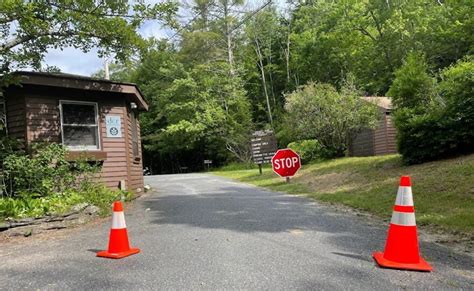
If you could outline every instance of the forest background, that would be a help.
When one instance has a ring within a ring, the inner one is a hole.
[[[281,148],[292,142],[315,153],[314,158],[331,158],[345,155],[351,134],[362,128],[375,126],[378,117],[373,106],[362,101],[360,96],[392,96],[398,145],[406,163],[416,163],[472,151],[474,141],[473,66],[474,2],[467,0],[448,1],[434,0],[356,0],[332,1],[296,0],[276,4],[271,1],[249,2],[245,0],[194,0],[174,2],[167,1],[151,11],[137,5],[139,14],[125,22],[113,16],[108,23],[86,0],[77,2],[81,9],[92,9],[90,14],[78,13],[77,8],[50,10],[59,21],[76,18],[77,34],[65,35],[64,43],[57,43],[58,33],[51,34],[48,45],[40,32],[31,50],[21,55],[3,45],[5,64],[9,64],[9,57],[16,62],[39,60],[48,46],[75,45],[87,50],[92,44],[87,39],[99,36],[102,55],[115,60],[110,66],[111,80],[137,83],[150,104],[150,111],[140,115],[145,164],[156,174],[204,169],[203,160],[210,159],[215,167],[234,161],[249,162],[251,158],[249,144],[251,133],[256,130],[274,130]],[[144,20],[152,16],[161,18],[164,26],[173,32],[171,37],[142,39],[132,31]],[[103,14],[114,8],[127,20],[127,7],[104,7]],[[38,25],[38,18],[32,13],[27,32]],[[23,13],[7,6],[13,16]],[[104,77],[104,70],[93,76]]]

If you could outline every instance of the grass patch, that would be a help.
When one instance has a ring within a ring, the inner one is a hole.
[[[272,172],[270,168],[265,168],[263,175],[259,175],[258,168],[254,169],[227,171],[213,171],[214,174],[234,179],[273,190],[285,192],[292,194],[302,194],[315,199],[329,203],[341,204],[371,213],[384,218],[390,218],[395,199],[399,181],[400,175],[410,175],[412,180],[417,222],[420,225],[428,225],[437,227],[447,231],[462,232],[474,235],[474,155],[470,155],[452,159],[411,166],[403,166],[400,155],[389,155],[378,157],[365,157],[343,158],[305,165],[289,184]]]

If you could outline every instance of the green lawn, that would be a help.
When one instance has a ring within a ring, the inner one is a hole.
[[[344,158],[304,165],[288,185],[284,179],[277,176],[268,166],[264,168],[263,175],[259,175],[258,169],[240,169],[213,171],[214,174],[235,179],[274,190],[295,194],[302,194],[318,200],[330,203],[342,204],[368,212],[384,218],[390,218],[397,191],[400,175],[411,175],[417,221],[418,225],[428,225],[450,232],[461,232],[470,235],[474,235],[474,154],[453,159],[410,166],[403,166],[399,155],[375,157]]]

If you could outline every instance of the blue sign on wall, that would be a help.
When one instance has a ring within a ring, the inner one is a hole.
[[[122,137],[121,124],[121,117],[119,116],[110,115],[106,115],[106,127],[107,137],[110,138],[118,138]]]

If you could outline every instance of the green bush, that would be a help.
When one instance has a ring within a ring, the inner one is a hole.
[[[132,199],[132,193],[127,191],[112,191],[104,185],[92,182],[84,182],[78,191],[78,195],[82,198],[81,202],[86,202],[92,205],[98,206],[101,210],[100,215],[108,215],[111,211],[111,202],[122,199],[127,201]]]
[[[287,128],[283,128],[281,135],[290,135],[291,140],[307,140],[314,139],[318,141],[323,148],[331,152],[333,157],[339,157],[344,155],[348,145],[350,133],[361,128],[373,128],[377,125],[380,115],[377,106],[365,101],[361,97],[361,93],[356,90],[352,84],[348,81],[346,85],[339,90],[330,84],[318,83],[309,83],[299,88],[286,96],[284,123]]]
[[[320,143],[316,140],[312,139],[313,140],[305,140],[292,142],[288,144],[288,148],[290,148],[300,155],[300,157],[303,164],[305,164],[318,159],[326,158],[329,154],[322,147]]]
[[[89,163],[86,161],[79,161],[72,163],[65,159],[66,150],[62,145],[56,144],[50,144],[40,146],[29,155],[21,154],[11,154],[5,157],[3,164],[3,172],[6,182],[6,194],[11,197],[20,196],[43,197],[57,193],[62,193],[69,189],[77,189],[81,183],[90,179],[98,172],[99,167],[93,163]]]
[[[14,218],[39,217],[47,215],[61,214],[70,210],[72,206],[82,203],[86,203],[100,207],[100,215],[108,215],[111,211],[111,203],[122,198],[126,200],[130,200],[130,192],[112,191],[103,185],[95,184],[91,184],[79,190],[72,190],[62,195],[55,194],[45,197],[26,197],[6,198],[0,199],[0,219],[9,217]]]
[[[399,150],[405,162],[409,164],[419,163],[474,152],[474,63],[469,60],[463,60],[443,72],[442,80],[439,84],[439,101],[426,108],[426,113],[418,114],[411,108],[397,109],[395,116],[395,124],[397,128],[397,139]]]
[[[10,217],[14,218],[35,217],[46,215],[63,213],[69,210],[73,205],[84,202],[97,206],[101,209],[101,214],[108,214],[111,209],[110,205],[115,199],[130,199],[130,192],[112,191],[105,186],[97,182],[97,174],[100,168],[95,162],[84,160],[70,162],[65,159],[66,150],[62,145],[54,144],[40,146],[29,154],[13,152],[5,157],[2,164],[3,170],[3,185],[0,198],[0,218]]]

